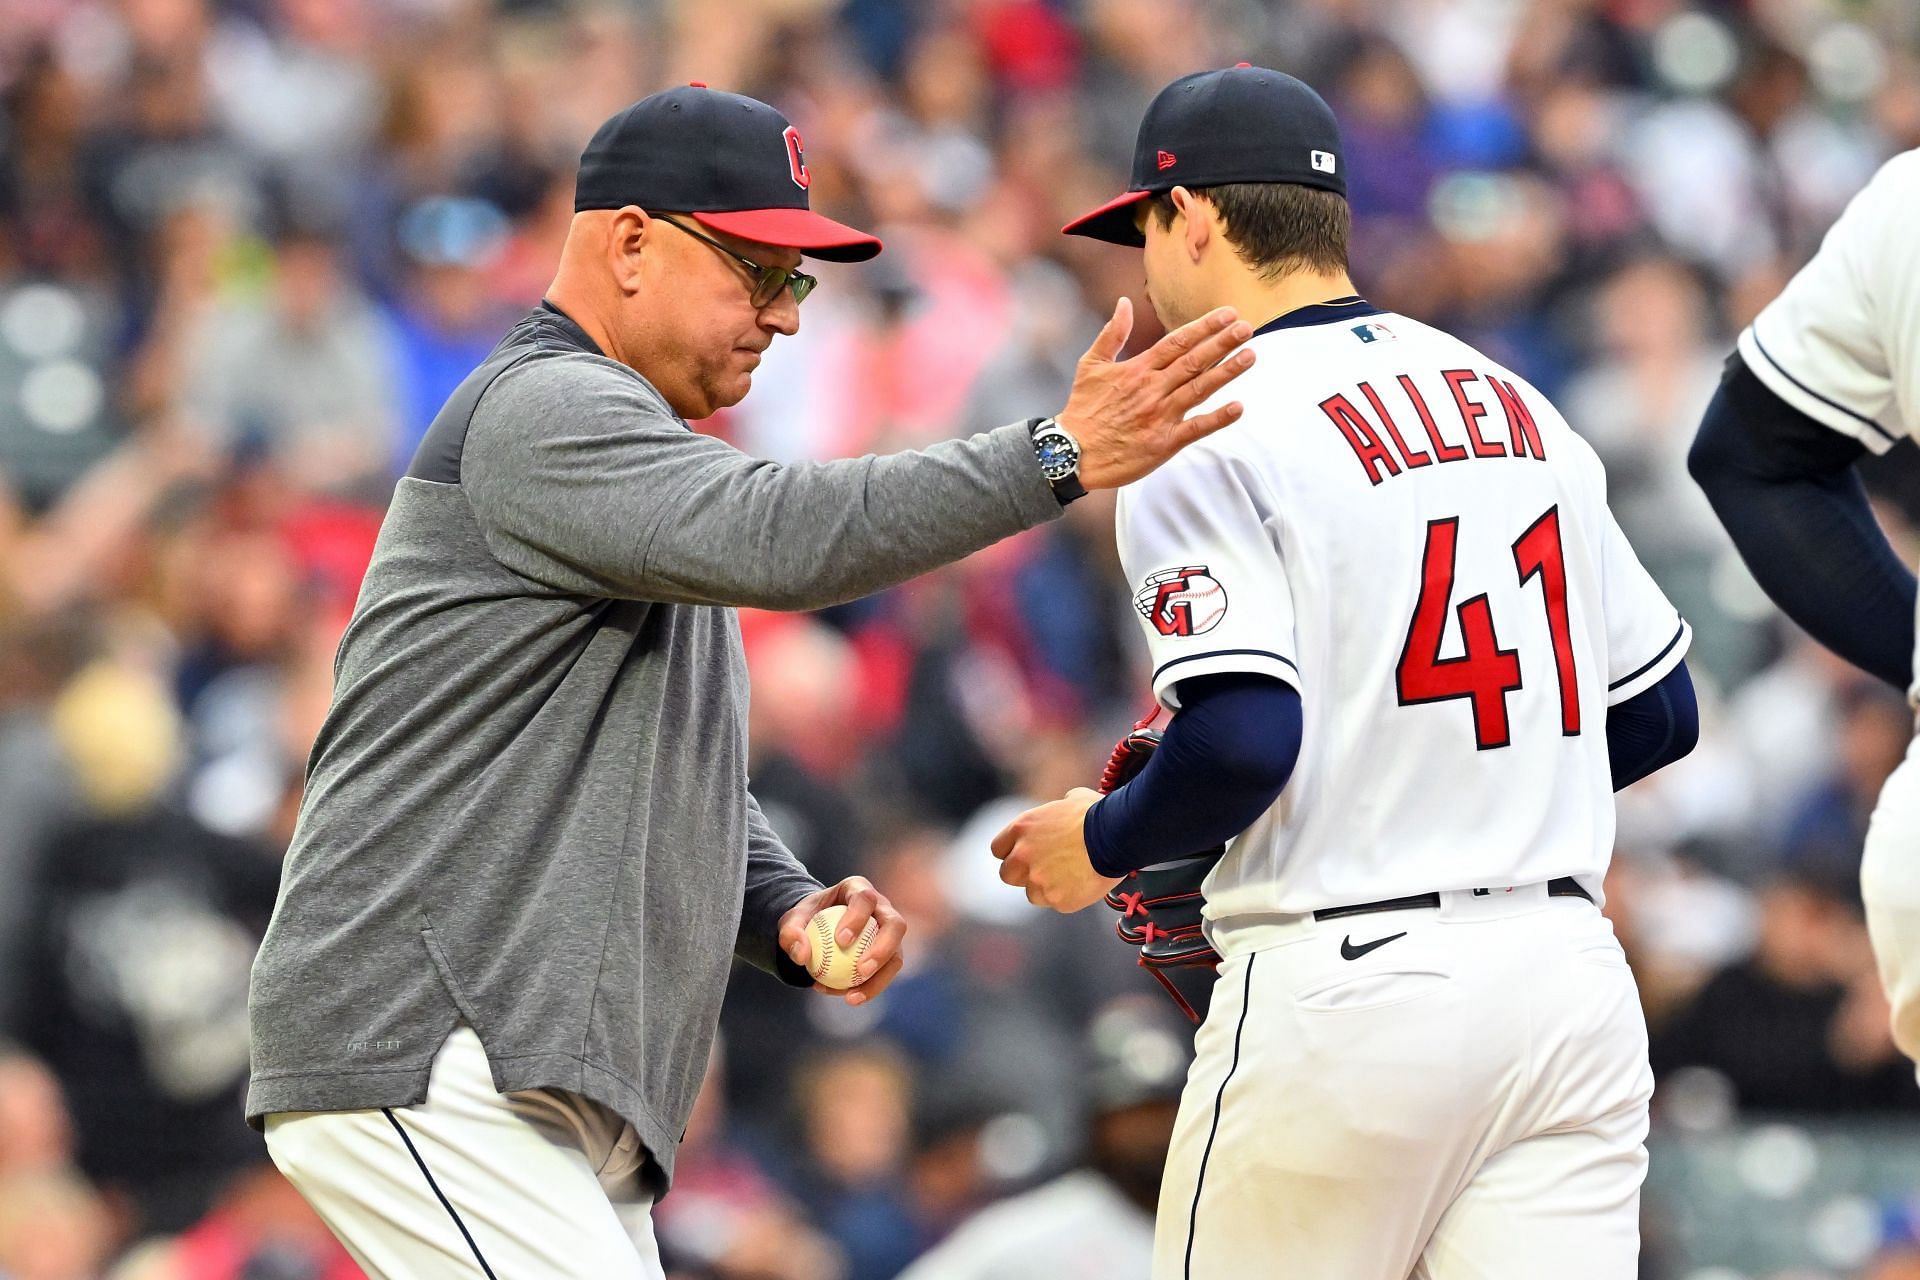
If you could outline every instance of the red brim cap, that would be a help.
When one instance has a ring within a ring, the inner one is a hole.
[[[808,256],[834,262],[861,262],[872,258],[882,251],[881,240],[804,208],[766,208],[723,212],[694,212],[690,215],[705,226],[736,236],[774,246],[796,248]]]
[[[1147,199],[1154,193],[1147,191],[1129,191],[1072,221],[1062,228],[1063,234],[1083,236],[1111,243],[1140,248],[1145,246],[1144,237],[1135,226],[1133,206]]]

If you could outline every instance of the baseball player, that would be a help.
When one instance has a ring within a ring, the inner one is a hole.
[[[1920,433],[1920,241],[1912,222],[1920,201],[1920,150],[1891,158],[1837,219],[1816,255],[1741,335],[1690,453],[1689,465],[1757,580],[1790,617],[1835,652],[1920,700],[1920,646],[1916,646],[1916,578],[1898,559],[1870,509],[1853,463],[1869,451],[1880,455]],[[1886,782],[1872,818],[1860,871],[1871,939],[1890,1004],[1895,1042],[1911,1057],[1920,1058],[1920,740]]]
[[[1154,694],[1174,718],[1139,776],[1102,799],[1085,790],[1027,812],[994,840],[1004,875],[1040,904],[1072,911],[1099,899],[1129,870],[1231,841],[1204,886],[1206,935],[1224,958],[1182,1101],[1156,1217],[1155,1280],[1286,1274],[1382,1280],[1540,1276],[1627,1280],[1635,1274],[1651,1075],[1637,989],[1599,901],[1615,828],[1611,791],[1690,750],[1697,728],[1684,656],[1690,631],[1640,565],[1607,510],[1601,465],[1550,403],[1521,377],[1449,335],[1356,297],[1348,277],[1342,144],[1330,109],[1301,81],[1247,65],[1175,80],[1142,121],[1129,191],[1066,230],[1143,249],[1149,297],[1170,324],[1230,299],[1257,327],[1257,368],[1237,385],[1246,418],[1119,494],[1118,543],[1152,657]]]
[[[1086,487],[1116,486],[1144,474],[1183,444],[1236,418],[1238,405],[1185,417],[1251,361],[1236,349],[1250,331],[1223,310],[1120,362],[1130,314],[1123,303],[1084,360],[1060,414],[898,456],[786,468],[750,458],[686,425],[740,400],[768,343],[794,331],[813,278],[798,271],[802,255],[853,262],[879,252],[878,240],[811,212],[802,138],[778,111],[751,99],[692,85],[651,96],[607,120],[584,150],[574,217],[550,292],[449,399],[397,489],[336,664],[336,697],[312,752],[302,810],[250,991],[252,1071],[247,1107],[274,1159],[372,1276],[659,1277],[648,1208],[663,1191],[708,1055],[732,957],[807,987],[805,925],[823,906],[844,905],[840,946],[879,922],[848,1002],[870,1000],[898,973],[904,921],[858,876],[825,888],[786,850],[746,787],[746,673],[734,607],[813,609],[883,588],[1055,516]]]

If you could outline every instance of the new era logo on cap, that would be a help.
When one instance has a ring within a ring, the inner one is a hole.
[[[1314,170],[1327,173],[1332,173],[1336,171],[1336,159],[1333,153],[1321,150],[1311,150],[1310,155],[1310,165]]]
[[[1164,150],[1158,150],[1156,161],[1158,171],[1164,171],[1174,166],[1177,162],[1177,158],[1174,154]]]

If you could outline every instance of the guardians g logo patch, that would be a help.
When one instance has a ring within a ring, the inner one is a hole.
[[[1222,584],[1212,576],[1206,566],[1191,566],[1159,571],[1150,576],[1135,597],[1136,606],[1162,636],[1181,637],[1201,634],[1217,626],[1227,609],[1227,599]]]

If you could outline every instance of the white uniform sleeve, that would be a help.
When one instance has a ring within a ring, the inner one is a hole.
[[[1609,509],[1606,512],[1601,553],[1602,591],[1607,637],[1607,704],[1612,707],[1657,684],[1682,661],[1691,643],[1691,630],[1640,562]]]
[[[1301,687],[1294,644],[1294,604],[1276,536],[1277,521],[1262,487],[1243,462],[1203,444],[1190,447],[1145,478],[1121,490],[1117,505],[1117,544],[1152,660],[1154,697],[1165,707],[1178,710],[1177,682],[1195,676],[1228,672],[1261,673]]]
[[[1827,234],[1818,252],[1740,336],[1737,346],[1744,361],[1771,391],[1801,411],[1881,454],[1920,424],[1920,233],[1914,229],[1920,206],[1920,149],[1893,157],[1851,202]]]

